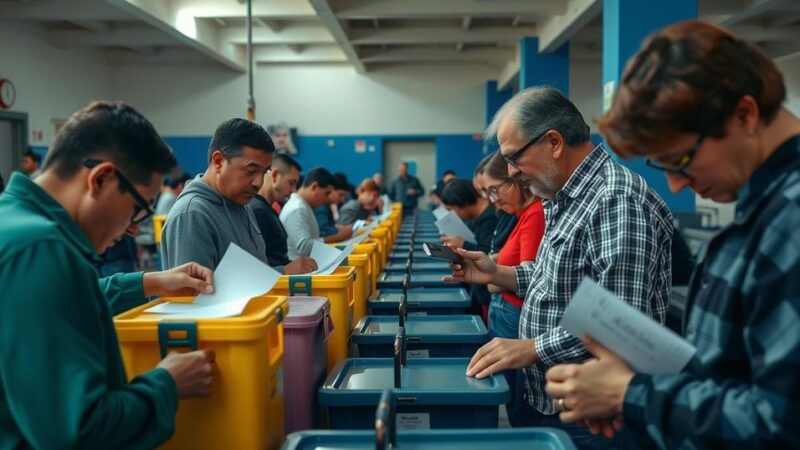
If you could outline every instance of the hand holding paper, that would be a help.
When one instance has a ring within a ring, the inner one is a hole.
[[[251,298],[267,293],[274,285],[280,276],[278,272],[234,244],[231,244],[214,272],[215,291],[211,294],[199,294],[193,303],[175,303],[169,302],[158,305],[145,311],[149,313],[169,314],[168,318],[217,318],[239,316]]]
[[[472,243],[477,243],[475,235],[457,215],[451,210],[446,213],[443,217],[437,219],[435,223],[440,233],[441,234],[447,236],[459,236]]]
[[[696,352],[696,348],[679,336],[621,300],[612,293],[600,286],[589,278],[585,278],[579,286],[562,317],[561,324],[571,335],[578,337],[588,335],[620,357],[637,372],[652,374],[680,372]]]

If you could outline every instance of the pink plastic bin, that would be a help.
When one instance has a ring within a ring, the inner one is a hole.
[[[326,376],[326,363],[327,359],[326,342],[334,328],[330,313],[330,305],[325,297],[291,296],[289,300],[289,312],[284,322],[285,345],[284,354],[284,398],[285,430],[286,434],[298,431],[317,428],[322,424],[317,399],[317,393]]]

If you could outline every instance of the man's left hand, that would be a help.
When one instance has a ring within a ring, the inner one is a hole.
[[[533,340],[528,340],[495,338],[478,350],[469,363],[467,371],[467,375],[481,379],[507,369],[518,369],[530,366],[536,362],[537,356]]]
[[[165,271],[144,273],[143,281],[145,294],[148,297],[155,295],[164,296],[192,296],[202,293],[210,294],[214,292],[213,283],[213,272],[209,269],[202,266],[196,263],[187,263]]]

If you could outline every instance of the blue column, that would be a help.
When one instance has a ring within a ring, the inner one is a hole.
[[[544,85],[555,87],[565,96],[569,97],[569,43],[565,44],[554,52],[549,54],[539,53],[539,37],[525,37],[520,40],[520,55],[519,86],[520,90],[533,86]]]
[[[503,91],[498,91],[498,84],[496,80],[491,80],[486,82],[485,88],[486,94],[486,115],[485,124],[488,126],[495,114],[504,103],[510,99],[513,93],[510,88],[507,88]]]
[[[610,106],[611,99],[628,59],[636,53],[647,36],[672,23],[697,18],[698,8],[698,0],[603,0],[603,54],[602,59],[603,87],[603,110],[606,111]],[[643,176],[651,187],[659,193],[673,212],[691,212],[695,210],[695,194],[688,189],[677,194],[670,191],[664,174],[645,165],[643,159],[622,162]]]

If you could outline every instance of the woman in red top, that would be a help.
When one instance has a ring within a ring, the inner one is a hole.
[[[483,187],[496,208],[517,216],[518,220],[507,240],[498,253],[496,263],[511,266],[531,263],[535,260],[545,229],[544,213],[541,200],[533,195],[525,184],[516,178],[508,177],[507,164],[499,151],[494,154],[484,170]],[[489,308],[489,317],[488,324],[490,333],[493,337],[517,339],[519,322],[523,300],[510,291],[503,291],[489,284],[489,291],[493,292]],[[524,386],[518,371],[509,370],[502,372],[507,379],[512,395],[511,401],[506,406],[511,425],[515,425],[515,417],[519,408],[524,407],[525,401],[522,397]]]

